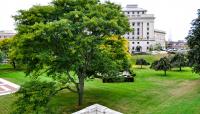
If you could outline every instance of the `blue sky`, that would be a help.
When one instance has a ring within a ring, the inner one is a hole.
[[[167,32],[166,39],[178,40],[182,40],[186,37],[191,26],[191,21],[197,17],[197,9],[200,8],[199,3],[200,5],[200,0],[109,0],[112,2],[116,2],[114,3],[121,4],[124,8],[126,4],[138,4],[138,6],[148,10],[148,13],[153,14],[154,14],[156,18],[155,21],[155,28],[163,30]],[[30,8],[31,6],[35,4],[39,4],[43,5],[47,4],[52,1],[50,0],[1,0],[0,3],[0,30],[14,30],[15,26],[14,25],[14,21],[11,16],[17,14],[17,10]],[[105,0],[100,0],[103,1]]]

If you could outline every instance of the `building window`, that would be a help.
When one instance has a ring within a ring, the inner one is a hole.
[[[147,23],[147,26],[149,26],[149,23]]]
[[[149,35],[149,32],[147,32],[147,35]]]
[[[139,42],[136,43],[139,44]]]
[[[134,29],[132,33],[134,36]]]
[[[141,34],[140,33],[140,29],[138,27],[137,29],[137,35]]]
[[[149,39],[149,36],[147,36],[147,39]]]
[[[149,27],[148,26],[147,31],[149,31]]]
[[[149,44],[149,42],[146,43]]]
[[[137,12],[138,15],[140,12]]]
[[[136,38],[139,39],[139,36]]]
[[[140,26],[140,22],[137,22],[137,26]]]
[[[134,12],[133,10],[132,14],[136,13]]]
[[[126,38],[129,39],[129,37]]]
[[[132,26],[135,26],[135,22],[132,22]]]
[[[134,39],[134,37],[131,38]]]
[[[131,43],[134,44],[134,42]]]
[[[141,13],[144,14],[144,11]]]
[[[129,35],[129,33],[126,34]]]
[[[147,50],[149,50],[149,47],[147,47]]]
[[[134,47],[132,47],[132,50],[134,50]]]
[[[129,14],[129,12],[126,13]]]
[[[6,36],[3,37],[6,38]]]

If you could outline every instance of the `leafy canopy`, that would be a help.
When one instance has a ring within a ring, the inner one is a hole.
[[[142,59],[137,59],[136,61],[136,65],[141,65],[141,69],[142,67],[142,65],[149,65],[149,64],[146,60],[141,58]]]
[[[27,10],[20,10],[18,15],[14,16],[16,22],[18,34],[15,36],[14,41],[15,53],[22,63],[27,66],[26,73],[37,78],[39,76],[44,73],[56,80],[68,89],[74,92],[77,92],[79,96],[79,105],[82,104],[84,85],[84,80],[94,75],[107,76],[116,76],[125,69],[129,62],[127,62],[129,57],[127,45],[127,42],[124,38],[120,37],[130,30],[127,17],[123,14],[120,6],[109,2],[101,3],[97,0],[54,0],[49,6],[34,6]]]
[[[171,63],[173,67],[179,67],[180,68],[180,72],[182,67],[187,65],[188,61],[186,55],[182,53],[177,53],[171,58],[170,63]]]
[[[29,113],[34,114],[38,114],[39,112],[48,113],[49,110],[46,108],[52,96],[56,93],[57,89],[54,82],[44,82],[33,80],[35,81],[30,81],[23,85],[23,86],[17,93],[18,97],[19,97],[17,101],[14,104],[14,108],[12,113],[15,114],[27,114]]]
[[[200,8],[197,13],[197,15],[198,17],[192,21],[192,26],[190,31],[189,32],[188,36],[186,37],[187,41],[187,43],[190,49],[188,53],[189,63],[192,65],[193,69],[196,73],[200,73],[200,42],[199,44],[200,40]]]
[[[3,53],[0,49],[0,64],[3,60]]]
[[[170,69],[171,67],[171,65],[169,59],[166,57],[161,58],[160,60],[156,61],[153,62],[150,67],[151,68],[155,70],[163,70],[165,74],[164,74],[166,77],[166,71]]]

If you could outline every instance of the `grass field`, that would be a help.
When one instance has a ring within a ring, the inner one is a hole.
[[[179,72],[178,69],[174,69],[171,71],[167,72],[167,77],[163,76],[164,73],[161,71],[155,71],[145,67],[142,69],[138,69],[136,65],[134,69],[136,73],[135,82],[133,83],[102,83],[101,80],[86,80],[84,102],[83,106],[77,108],[77,95],[66,90],[63,91],[53,98],[49,104],[49,105],[55,114],[69,114],[80,109],[96,103],[100,104],[121,112],[125,114],[200,114],[200,76],[196,74],[192,73],[190,68],[184,68],[182,72]],[[9,68],[9,66],[0,66],[0,78],[4,78],[18,84],[22,84],[30,78],[25,76],[23,72],[14,70]],[[8,114],[11,109],[12,111],[12,105],[13,101],[15,101],[17,97],[13,95],[0,96],[0,114]]]
[[[148,62],[151,63],[155,61],[155,60],[159,60],[161,57],[170,56],[166,54],[158,54],[156,55],[135,55],[131,58],[133,58],[132,61],[133,59],[133,64],[137,63],[136,62],[136,59],[144,59]]]

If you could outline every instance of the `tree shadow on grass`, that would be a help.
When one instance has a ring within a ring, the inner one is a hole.
[[[59,114],[64,112],[68,114],[68,113],[72,113],[80,110],[86,107],[90,106],[94,104],[97,104],[104,105],[104,106],[112,108],[113,110],[117,110],[120,111],[117,107],[118,107],[117,104],[124,104],[120,102],[121,100],[122,99],[127,98],[128,99],[130,97],[126,96],[130,94],[130,92],[129,91],[121,93],[119,93],[116,89],[115,91],[107,89],[109,90],[105,90],[100,88],[89,88],[91,89],[86,89],[84,92],[84,101],[82,106],[78,106],[77,104],[78,98],[77,100],[78,96],[75,93],[67,92],[67,90],[66,90],[62,92],[57,95],[51,100],[50,107],[52,107],[54,111],[52,111],[57,113],[55,114]],[[133,93],[132,97],[134,97],[137,95],[135,91],[135,96]],[[127,102],[132,102],[129,100],[124,100]]]
[[[145,103],[149,102],[149,99],[155,99],[155,93],[148,89],[142,90],[144,89],[138,89],[140,90],[128,88],[127,89],[119,88],[119,90],[113,87],[109,87],[103,86],[98,88],[94,87],[90,88],[92,87],[86,88],[86,90],[84,92],[84,100],[83,105],[79,107],[77,104],[78,97],[77,96],[75,93],[67,92],[63,92],[58,94],[54,99],[52,107],[55,109],[56,114],[65,113],[72,113],[80,110],[86,107],[90,106],[94,104],[99,104],[107,107],[112,109],[123,113],[132,111],[133,112],[139,111],[140,107],[141,109],[141,103]],[[135,108],[139,108],[139,109],[135,109]],[[134,107],[130,107],[132,106],[134,106]]]
[[[178,73],[184,72],[182,73],[187,72],[190,70],[184,70],[184,69],[180,71],[181,70],[175,69],[169,70],[172,72],[180,72]]]

